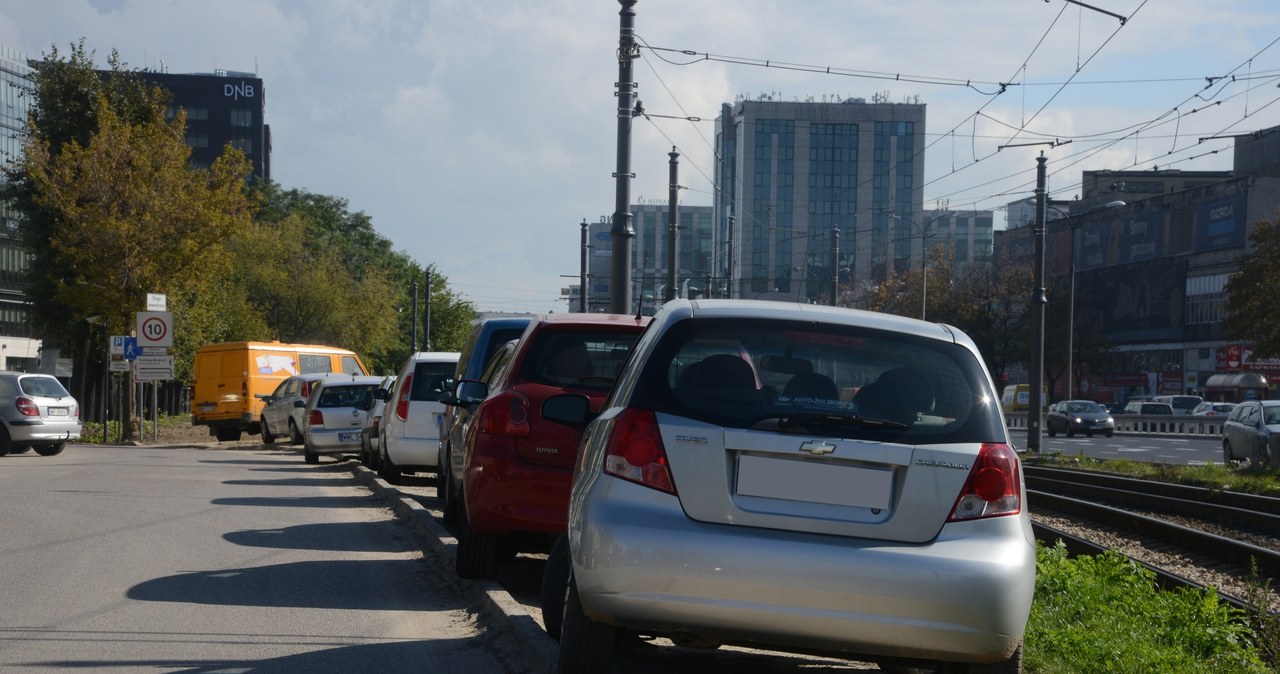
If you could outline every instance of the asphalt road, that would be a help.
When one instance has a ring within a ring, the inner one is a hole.
[[[288,672],[526,672],[519,646],[509,642],[505,631],[486,628],[474,599],[425,559],[419,539],[390,511],[385,500],[354,480],[348,464],[304,465],[292,449],[214,449],[75,445],[54,458],[28,454],[0,457],[0,512],[4,513],[4,534],[0,539],[0,671],[37,673],[74,671],[283,673]]]

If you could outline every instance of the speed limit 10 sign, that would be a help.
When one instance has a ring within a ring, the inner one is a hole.
[[[172,312],[137,312],[137,346],[142,347],[173,347]]]

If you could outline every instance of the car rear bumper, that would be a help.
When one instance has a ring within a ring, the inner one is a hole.
[[[362,448],[361,431],[357,428],[352,429],[332,430],[309,430],[305,437],[307,449],[316,454],[328,454],[359,453]]]
[[[386,453],[395,465],[405,467],[420,467],[435,468],[439,460],[439,438],[399,438],[388,435],[386,439]]]
[[[13,443],[18,444],[33,442],[55,442],[74,441],[80,438],[82,431],[82,425],[77,421],[37,421],[33,423],[17,422],[10,421],[7,425],[10,437]]]
[[[645,488],[602,477],[611,492],[606,502],[576,511],[569,527],[574,573],[586,613],[597,620],[634,630],[671,634],[683,633],[786,650],[821,650],[856,655],[966,662],[993,662],[1007,659],[1022,641],[1035,586],[1035,549],[1025,517],[1004,517],[948,525],[929,544],[907,544],[695,522],[687,518],[674,498],[655,500]]]
[[[468,523],[474,531],[485,533],[534,532],[543,533],[559,533],[565,530],[567,522],[568,502],[572,478],[572,470],[528,464],[513,456],[501,458],[474,451],[464,472],[464,493]]]

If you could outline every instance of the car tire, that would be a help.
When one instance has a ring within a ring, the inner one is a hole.
[[[440,463],[437,467],[439,478],[438,483],[443,482],[443,487],[437,487],[442,510],[442,521],[447,524],[456,524],[459,519],[459,502],[457,488],[452,477],[450,449],[444,449],[440,458]]]
[[[290,444],[295,445],[304,444],[304,438],[297,426],[295,422],[291,419],[289,423]]]
[[[1073,438],[1075,434],[1075,432],[1071,429],[1069,424],[1065,430],[1065,434],[1067,438]]]
[[[1114,431],[1109,431],[1104,432],[1105,437],[1109,438],[1113,437]]]
[[[13,449],[12,441],[7,429],[7,427],[0,423],[0,457],[7,455]]]
[[[309,447],[304,444],[303,454],[305,463],[310,464],[319,464],[319,455],[311,450]]]
[[[1224,439],[1222,444],[1223,450],[1223,459],[1224,465],[1231,465],[1236,461],[1233,454],[1230,441]]]
[[[1266,444],[1256,443],[1253,444],[1250,460],[1250,468],[1254,470],[1267,470],[1271,463],[1269,454]]]
[[[1009,659],[1001,662],[991,663],[969,663],[956,668],[939,670],[939,672],[954,672],[958,674],[1021,674],[1023,670],[1022,664],[1023,646],[1020,644]]]
[[[275,442],[276,438],[271,432],[264,416],[260,421],[261,436],[263,444],[272,444]]]
[[[474,532],[464,514],[459,519],[459,529],[455,554],[455,572],[461,578],[473,580],[491,579],[497,576],[499,539],[498,535]]]
[[[611,671],[614,650],[617,642],[618,629],[613,626],[592,620],[583,611],[576,584],[571,573],[567,585],[561,628],[558,670],[559,674],[604,673]]]
[[[35,446],[35,451],[41,456],[54,456],[60,454],[65,449],[66,443],[64,442],[55,443]]]
[[[388,483],[395,485],[400,483],[403,474],[401,470],[394,464],[386,453],[384,448],[380,447],[378,458],[377,475]]]
[[[239,441],[241,438],[242,432],[240,428],[217,427],[215,431],[215,436],[218,442]]]
[[[21,445],[12,445],[8,453],[11,455],[17,455],[25,453],[32,449],[32,445],[26,444]]]
[[[548,554],[543,573],[540,596],[540,603],[545,630],[553,640],[560,641],[561,626],[565,605],[567,588],[571,566],[567,534],[561,534],[554,543]]]

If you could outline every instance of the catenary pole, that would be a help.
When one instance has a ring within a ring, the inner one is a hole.
[[[667,261],[666,290],[664,294],[664,301],[671,301],[677,296],[678,233],[679,228],[678,207],[678,178],[679,154],[674,146],[669,154],[669,193],[667,247]]]
[[[1034,287],[1031,298],[1032,320],[1032,356],[1028,366],[1030,379],[1029,403],[1027,413],[1027,443],[1029,452],[1041,451],[1042,429],[1042,400],[1045,327],[1045,312],[1047,300],[1044,284],[1046,207],[1046,158],[1042,151],[1037,160],[1037,179],[1035,191],[1036,204],[1034,238]]]
[[[634,177],[631,171],[631,130],[635,107],[634,100],[633,61],[638,51],[634,36],[635,0],[620,0],[620,40],[618,53],[619,75],[617,85],[617,163],[615,173],[616,195],[611,234],[612,241],[611,260],[611,312],[624,314],[633,312],[631,283],[632,271],[631,249],[635,234],[630,209],[630,181]]]

